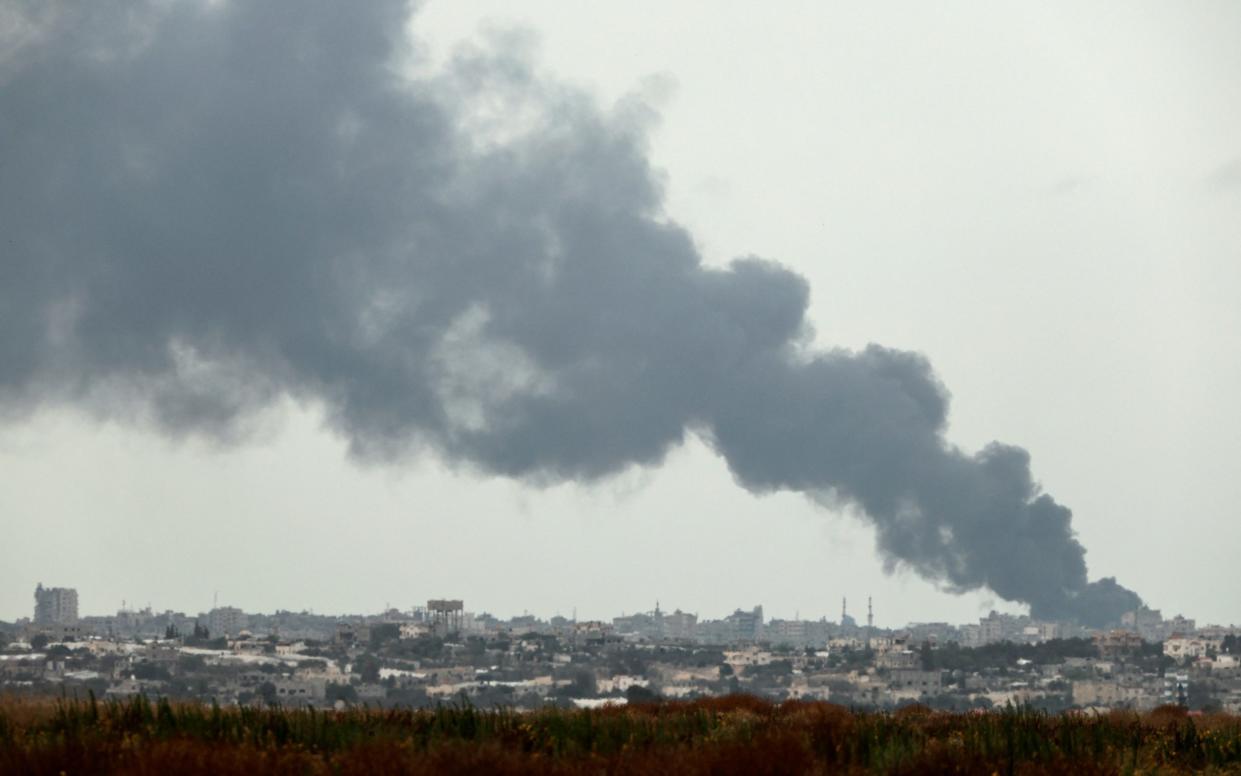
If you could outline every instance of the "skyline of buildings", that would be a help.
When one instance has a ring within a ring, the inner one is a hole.
[[[65,623],[76,590],[38,587],[40,620],[49,620],[53,606],[60,605],[62,622],[0,623],[0,689],[29,695],[91,693],[114,700],[138,695],[234,705],[284,703],[341,709],[353,704],[423,708],[454,699],[533,710],[548,705],[588,707],[654,698],[698,698],[743,692],[779,700],[827,700],[851,707],[896,708],[911,701],[956,711],[1025,703],[1047,711],[1126,709],[1147,710],[1172,702],[1198,711],[1241,710],[1241,627],[1207,626],[1147,609],[1132,611],[1118,629],[1096,630],[994,612],[974,623],[914,622],[896,630],[859,624],[843,608],[839,620],[767,619],[763,607],[741,608],[718,620],[702,620],[682,610],[626,613],[606,621],[520,615],[506,619],[467,610],[463,599],[434,599],[405,611],[389,607],[379,614],[338,616],[280,611],[273,614],[248,613],[235,606],[217,606],[197,615],[124,609],[111,616],[87,615]]]
[[[872,637],[888,637],[898,633],[911,640],[977,646],[1001,642],[1028,643],[1120,632],[1154,643],[1198,633],[1196,620],[1179,615],[1165,619],[1160,610],[1144,607],[1128,612],[1108,628],[1088,628],[1072,622],[1047,621],[993,611],[974,622],[956,624],[932,621],[910,622],[900,626],[875,626],[873,603],[868,597],[866,625],[860,625],[848,612],[847,598],[842,600],[840,619],[766,618],[762,604],[748,609],[740,608],[715,620],[678,609],[665,611],[657,600],[653,610],[583,621],[558,615],[545,619],[527,612],[504,620],[489,613],[467,611],[462,599],[432,599],[403,611],[389,606],[379,614],[316,614],[312,611],[247,612],[237,606],[218,606],[193,614],[171,610],[121,608],[113,615],[79,615],[77,589],[37,584],[33,617],[16,619],[14,625],[68,638],[191,632],[202,628],[217,636],[235,637],[243,633],[263,633],[310,638],[339,638],[342,627],[366,627],[378,623],[396,623],[406,633],[425,632],[444,634],[483,635],[504,632],[561,632],[585,627],[629,638],[717,644],[771,643],[802,647],[824,646],[834,639],[855,638],[869,650]],[[1228,629],[1234,626],[1207,626],[1207,630]]]

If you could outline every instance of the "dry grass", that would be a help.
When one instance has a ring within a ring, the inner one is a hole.
[[[745,695],[697,701],[570,711],[551,709],[526,713],[457,705],[431,710],[360,710],[325,712],[302,709],[229,709],[137,699],[126,702],[0,700],[0,773],[61,774],[197,774],[238,772],[280,774],[531,774],[808,774],[823,773],[1094,774],[1203,772],[1241,775],[1241,719],[1231,716],[1188,717],[1181,709],[1166,708],[1147,714],[1051,715],[1020,708],[980,714],[950,714],[913,706],[891,714],[850,711],[828,703],[771,703]]]

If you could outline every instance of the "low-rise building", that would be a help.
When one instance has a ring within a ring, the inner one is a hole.
[[[1221,641],[1194,636],[1176,636],[1163,641],[1163,653],[1179,662],[1183,662],[1201,657],[1207,656],[1208,652],[1215,653],[1220,649]]]
[[[1098,633],[1094,636],[1094,644],[1099,653],[1100,657],[1107,659],[1116,659],[1130,656],[1140,651],[1144,643],[1143,638],[1135,632],[1122,629],[1117,629]]]
[[[900,692],[905,694],[914,693],[918,695],[930,695],[937,694],[943,689],[943,672],[936,670],[922,670],[918,668],[898,668],[890,671],[888,675],[889,687],[895,692]]]

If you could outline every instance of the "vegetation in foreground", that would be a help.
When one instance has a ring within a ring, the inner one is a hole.
[[[984,774],[1241,773],[1241,717],[1221,715],[1191,717],[1180,707],[1164,707],[1148,714],[1052,715],[1022,707],[977,714],[937,713],[916,705],[893,713],[855,712],[827,703],[788,702],[778,705],[745,695],[686,702],[664,702],[589,710],[548,709],[529,713],[455,705],[429,710],[326,710],[251,707],[227,708],[160,701],[0,700],[0,773],[60,774],[109,773],[191,774],[233,772],[308,774],[446,773],[665,774],[941,773]]]

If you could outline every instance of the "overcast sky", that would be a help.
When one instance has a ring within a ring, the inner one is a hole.
[[[1241,406],[1241,47],[1241,7],[1232,2],[1051,4],[945,3],[494,2],[431,0],[411,21],[417,78],[437,73],[463,40],[530,49],[543,83],[569,84],[591,95],[609,117],[636,103],[659,112],[642,118],[663,200],[660,218],[684,226],[706,266],[724,268],[738,255],[776,260],[808,281],[808,349],[864,348],[869,342],[925,355],[952,397],[945,438],[971,454],[996,439],[1028,449],[1034,478],[1072,513],[1092,579],[1113,575],[1156,607],[1213,622],[1241,622]],[[871,521],[787,491],[758,495],[739,486],[711,440],[692,430],[667,456],[599,478],[525,481],[487,473],[517,466],[473,448],[358,457],[357,419],[338,420],[322,395],[275,390],[239,438],[174,432],[75,397],[0,405],[0,619],[30,615],[35,583],[77,587],[83,613],[111,613],[123,603],[198,612],[218,601],[253,611],[367,612],[459,596],[472,611],[606,617],[663,605],[714,617],[762,603],[768,616],[838,617],[843,596],[856,616],[873,594],[878,623],[972,620],[991,609],[1024,610],[984,589],[957,594],[879,553]],[[39,46],[10,9],[0,72],[0,112],[16,108],[4,92]],[[0,271],[20,282],[23,258],[0,253]]]

